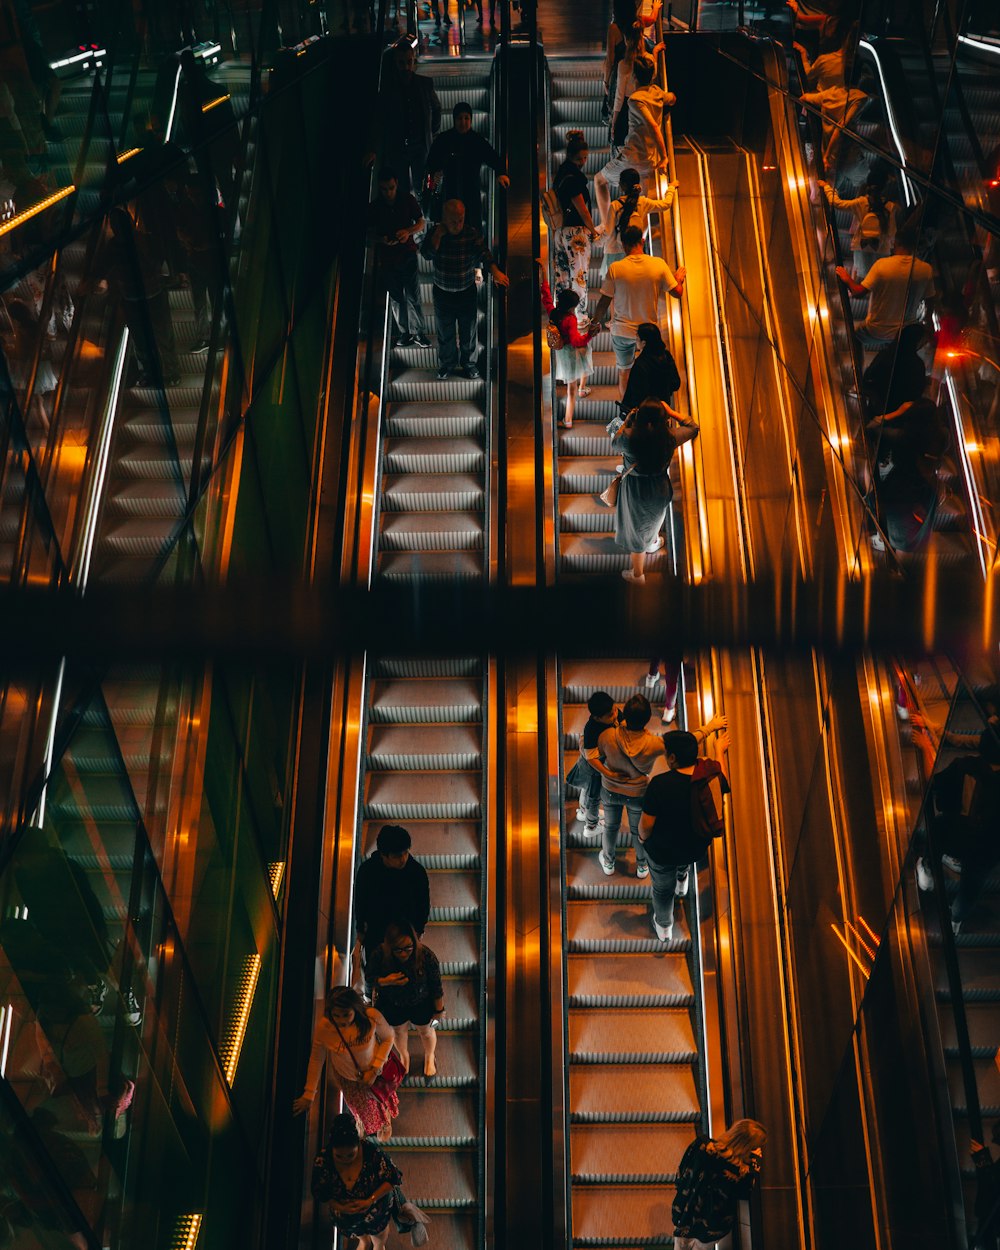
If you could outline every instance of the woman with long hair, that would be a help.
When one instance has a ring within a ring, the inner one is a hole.
[[[630,412],[648,398],[658,399],[669,405],[680,385],[680,378],[674,359],[664,343],[660,329],[654,322],[644,322],[639,325],[637,331],[638,354],[630,372],[624,396],[621,403],[623,413]]]
[[[366,978],[372,989],[374,1003],[394,1030],[396,1047],[400,1054],[405,1070],[409,1070],[408,1034],[411,1027],[415,1029],[423,1043],[424,1064],[423,1073],[426,1078],[437,1074],[435,1055],[437,1036],[433,1022],[444,1013],[444,1000],[439,961],[433,950],[423,944],[413,928],[406,920],[400,920],[387,926],[382,944],[371,953],[366,966]]]
[[[624,258],[626,253],[621,237],[630,224],[644,230],[650,213],[666,211],[671,207],[674,199],[674,189],[670,186],[664,199],[656,199],[644,196],[639,172],[632,168],[624,169],[619,178],[619,196],[611,202],[604,232],[604,247],[600,273],[603,279],[611,263]]]
[[[386,1141],[391,1134],[391,1121],[399,1112],[398,1098],[394,1090],[373,1090],[372,1086],[390,1057],[395,1039],[394,1031],[378,1010],[367,1005],[361,995],[348,986],[336,986],[327,993],[324,1014],[315,1029],[304,1092],[293,1104],[293,1111],[298,1114],[307,1110],[317,1092],[321,1068],[325,1058],[333,1081],[343,1095],[346,1104],[358,1119],[365,1133]]]
[[[751,1119],[738,1120],[718,1139],[700,1136],[688,1146],[679,1164],[673,1208],[675,1250],[714,1250],[715,1244],[731,1231],[735,1222],[737,1200],[749,1196],[759,1176],[766,1131],[760,1123]]]
[[[385,1153],[371,1142],[361,1140],[353,1115],[341,1114],[334,1117],[325,1148],[314,1162],[311,1187],[315,1200],[327,1203],[334,1225],[341,1233],[357,1237],[356,1250],[381,1250],[385,1245],[395,1201],[393,1190],[402,1183],[402,1172]]]
[[[817,181],[833,208],[851,213],[854,219],[850,234],[855,280],[861,282],[877,258],[891,254],[899,205],[885,196],[885,177],[871,171],[858,197],[842,199],[833,186],[822,180]]]
[[[558,423],[560,427],[568,429],[573,427],[576,400],[584,392],[582,388],[592,367],[592,353],[591,342],[605,327],[594,322],[585,330],[581,330],[578,319],[579,295],[572,289],[560,288],[554,301],[543,271],[541,282],[542,309],[548,314],[549,324],[556,328],[562,346],[552,349],[552,359],[556,380],[566,384],[567,392],[564,413]]]
[[[658,399],[649,398],[630,413],[612,440],[612,447],[621,454],[623,468],[615,513],[615,543],[631,555],[631,567],[622,570],[622,578],[640,586],[645,583],[645,555],[659,550],[664,540],[660,533],[672,495],[669,473],[670,463],[677,447],[697,436],[699,427]]]

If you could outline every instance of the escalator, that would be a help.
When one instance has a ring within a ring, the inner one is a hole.
[[[401,823],[411,832],[413,854],[429,872],[431,912],[424,940],[441,960],[445,1005],[436,1054],[437,1076],[423,1077],[420,1039],[411,1037],[411,1072],[399,1091],[400,1111],[388,1149],[403,1173],[406,1195],[431,1215],[434,1240],[455,1250],[474,1250],[482,1244],[484,1212],[482,1208],[486,1142],[484,1128],[486,1085],[485,992],[486,821],[485,722],[487,670],[480,659],[428,660],[385,658],[375,661],[368,683],[359,851],[369,855],[383,823]]]
[[[492,373],[490,289],[488,277],[479,290],[479,380],[456,376],[437,380],[437,354],[433,348],[392,347],[385,393],[387,401],[380,470],[381,478],[377,574],[383,579],[410,581],[417,578],[481,579],[485,573],[488,448],[487,404]],[[463,63],[458,73],[448,73],[448,67],[433,63],[433,76],[444,119],[458,101],[467,101],[473,108],[473,129],[491,138],[490,77],[488,61],[481,72],[473,73],[471,64]],[[432,264],[426,257],[419,257],[421,306],[428,336],[433,336]],[[488,193],[492,186],[492,172],[484,169],[484,222],[489,222]]]
[[[591,395],[578,399],[572,430],[558,429],[557,500],[559,569],[565,574],[613,574],[629,566],[629,556],[613,543],[614,513],[597,499],[613,477],[615,461],[605,426],[618,412],[617,375],[609,330],[592,341],[594,367],[589,382]],[[598,57],[565,59],[548,57],[551,74],[549,184],[565,158],[566,132],[580,128],[591,145],[585,171],[590,178],[611,158],[607,125],[600,119],[603,94],[602,60]],[[588,279],[589,311],[592,315],[599,297],[602,241],[594,242]],[[647,556],[646,571],[659,572],[670,565],[669,547]],[[564,392],[558,392],[552,408],[557,421],[562,419],[565,403]]]
[[[695,1134],[708,1128],[699,948],[699,889],[693,872],[688,896],[676,902],[673,941],[663,945],[651,930],[650,879],[637,880],[626,813],[619,836],[615,876],[607,877],[598,863],[598,840],[585,838],[582,824],[575,819],[577,791],[565,787],[563,871],[566,1035],[568,1039],[568,1129],[572,1247],[669,1245],[670,1211],[678,1162]],[[639,691],[655,706],[664,696],[662,678],[650,689],[638,660],[563,660],[561,676],[563,776],[576,761],[590,694],[603,689],[619,704]]]

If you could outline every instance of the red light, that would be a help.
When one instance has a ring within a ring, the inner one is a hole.
[[[1000,187],[1000,179],[994,178],[989,181],[988,186],[996,188],[996,187]]]
[[[91,44],[90,47],[93,50],[97,50],[98,45],[94,44]]]

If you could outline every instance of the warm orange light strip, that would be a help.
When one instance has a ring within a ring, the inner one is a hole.
[[[121,165],[143,150],[139,147],[133,147],[133,148],[118,154],[116,159],[118,164]]]
[[[194,1250],[198,1240],[203,1219],[203,1215],[199,1213],[182,1215],[178,1217],[177,1224],[171,1244],[171,1250]]]
[[[231,99],[230,93],[227,93],[206,103],[201,106],[201,112],[206,113],[221,104]]]
[[[231,1087],[234,1080],[261,967],[261,957],[256,953],[244,959],[236,995],[235,1013],[228,1027],[220,1049],[220,1055],[227,1084]]]
[[[831,922],[830,926],[848,954],[858,967],[866,980],[869,979],[869,973],[860,959],[847,942],[840,932],[835,923]]]
[[[270,884],[274,898],[277,899],[280,887],[286,866],[284,861],[270,863],[267,870]]]
[[[76,188],[75,184],[70,184],[9,219],[0,226],[0,236],[6,235],[19,226],[75,192]]]

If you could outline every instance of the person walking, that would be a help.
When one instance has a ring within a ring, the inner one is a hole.
[[[891,344],[905,327],[920,321],[922,304],[934,294],[931,265],[915,257],[916,235],[908,226],[897,231],[892,256],[876,260],[861,281],[855,281],[843,266],[838,266],[835,272],[855,298],[870,297],[866,318],[855,326],[855,333],[862,346],[869,350],[880,350]]]
[[[872,172],[869,175],[859,196],[846,199],[841,198],[835,187],[821,179],[817,182],[833,208],[850,213],[854,219],[850,235],[850,245],[853,251],[854,277],[859,283],[869,271],[875,260],[889,255],[896,228],[896,219],[899,206],[893,201],[884,198],[885,175]]]
[[[643,800],[653,766],[664,756],[663,739],[645,729],[652,715],[648,699],[643,694],[635,694],[623,705],[620,723],[604,730],[598,739],[597,756],[588,760],[603,776],[600,800],[604,810],[603,824],[598,826],[601,836],[601,845],[598,855],[600,867],[606,875],[614,875],[616,868],[616,849],[623,811],[627,811],[630,830],[635,848],[637,878],[643,879],[649,875],[646,853],[638,839]]]
[[[327,1205],[335,1227],[343,1234],[357,1237],[356,1250],[381,1250],[385,1245],[396,1200],[395,1189],[402,1183],[403,1173],[377,1145],[361,1139],[353,1116],[345,1113],[334,1116],[325,1148],[314,1160],[311,1185],[313,1198]]]
[[[504,171],[501,157],[487,139],[472,128],[473,114],[471,104],[462,100],[453,107],[453,127],[439,133],[433,141],[427,156],[426,171],[428,177],[440,175],[443,198],[459,200],[464,204],[466,224],[477,229],[482,227],[481,173],[484,165],[494,171],[499,186],[506,191],[511,181]]]
[[[626,414],[651,397],[657,399],[669,407],[681,381],[675,361],[664,342],[659,327],[651,322],[643,322],[637,328],[637,343],[638,353],[629,375],[624,395],[621,402],[621,412]]]
[[[699,756],[699,744],[712,734],[719,733],[718,750],[724,756],[729,746],[725,717],[718,717],[696,732],[674,730],[664,734],[662,739],[668,770],[652,779],[645,790],[637,840],[649,865],[653,885],[652,922],[657,939],[662,942],[672,941],[675,897],[687,895],[691,866],[704,856],[712,839],[724,832],[721,797],[731,789],[718,761]]]
[[[391,923],[387,928],[381,945],[373,951],[366,968],[366,979],[372,990],[373,1001],[395,1033],[395,1044],[407,1073],[410,1066],[408,1035],[411,1027],[415,1028],[423,1043],[424,1064],[423,1075],[431,1078],[437,1071],[435,1057],[437,1035],[434,1023],[444,1012],[444,1000],[439,960],[434,952],[422,942],[411,925],[404,920]]]
[[[611,695],[605,691],[595,691],[588,699],[587,704],[589,715],[581,736],[580,755],[566,780],[580,791],[576,819],[584,823],[584,835],[588,837],[597,836],[602,782],[602,772],[599,768],[599,738],[605,730],[618,723],[619,712]]]
[[[676,1250],[714,1250],[715,1244],[730,1233],[735,1222],[737,1201],[750,1195],[758,1181],[767,1134],[763,1126],[754,1119],[738,1119],[718,1140],[699,1135],[686,1149],[679,1164],[672,1213],[674,1225],[673,1243]]]
[[[631,224],[623,233],[622,240],[626,253],[623,259],[612,264],[602,284],[594,319],[602,323],[613,304],[613,314],[610,325],[612,343],[617,367],[619,400],[624,398],[629,373],[635,358],[639,326],[647,322],[659,325],[661,317],[661,305],[667,293],[677,299],[682,298],[686,271],[682,266],[674,273],[662,258],[645,255],[643,248],[643,232]]]
[[[424,217],[416,199],[410,192],[400,193],[397,172],[385,165],[378,174],[378,194],[369,207],[369,225],[376,242],[378,270],[389,296],[394,322],[399,336],[396,341],[398,346],[431,347],[426,335],[420,299],[418,271],[418,246],[414,237],[425,229]]]
[[[615,544],[631,556],[631,567],[621,570],[623,579],[638,585],[645,584],[645,556],[659,551],[664,542],[661,532],[672,496],[669,467],[677,447],[697,436],[700,427],[659,400],[649,398],[628,415],[612,440],[612,445],[622,457],[623,468],[615,510]]]
[[[675,186],[669,187],[666,196],[661,199],[647,197],[642,191],[642,182],[638,172],[630,167],[623,170],[619,180],[620,195],[610,203],[608,216],[603,228],[604,246],[601,269],[602,281],[611,264],[625,257],[625,249],[620,236],[631,225],[638,226],[644,233],[650,213],[670,210],[675,198]]]
[[[357,936],[366,958],[382,943],[386,929],[391,922],[404,918],[420,936],[426,928],[430,910],[429,884],[427,872],[419,861],[409,853],[412,843],[409,832],[400,825],[383,825],[377,836],[375,853],[360,863],[355,882],[355,921]]]
[[[325,1010],[315,1029],[303,1093],[293,1102],[293,1113],[304,1113],[315,1098],[324,1061],[328,1061],[329,1075],[349,1108],[358,1119],[365,1134],[386,1141],[391,1135],[391,1121],[398,1115],[399,1105],[395,1090],[404,1071],[397,1056],[376,1088],[375,1083],[390,1063],[395,1039],[395,1032],[378,1010],[367,1005],[361,995],[347,986],[335,986],[326,995]]]
[[[402,36],[391,48],[384,66],[374,119],[376,132],[366,162],[371,165],[379,152],[382,163],[396,171],[402,192],[418,192],[423,184],[428,152],[441,123],[441,106],[432,81],[416,73],[417,53],[411,36]]]
[[[676,102],[676,96],[653,82],[656,62],[649,55],[636,56],[632,72],[636,86],[622,106],[628,109],[628,129],[624,145],[595,176],[595,189],[601,221],[607,222],[610,212],[610,185],[617,185],[625,169],[634,168],[642,179],[650,180],[657,170],[664,167],[668,155],[663,134],[663,112]]]
[[[600,235],[592,216],[590,192],[584,170],[589,156],[589,149],[583,130],[572,130],[567,133],[566,158],[555,174],[553,186],[562,208],[564,224],[552,234],[552,254],[555,285],[575,292],[579,300],[577,315],[581,324],[587,320],[588,272],[591,260],[592,242]]]
[[[467,378],[475,380],[482,376],[477,365],[478,309],[476,269],[487,265],[496,284],[504,288],[510,284],[508,278],[494,261],[481,230],[466,224],[464,204],[458,200],[449,200],[443,206],[443,220],[425,235],[422,251],[433,263],[433,297],[438,343],[438,379],[443,380],[455,373],[460,365]]]
[[[561,428],[572,429],[576,402],[582,385],[592,368],[592,353],[591,342],[605,327],[598,323],[591,324],[585,331],[581,331],[578,319],[579,294],[573,289],[561,288],[555,301],[543,276],[541,293],[543,310],[548,314],[550,326],[555,327],[561,346],[551,349],[556,380],[566,384],[567,392],[563,417],[558,423]]]

